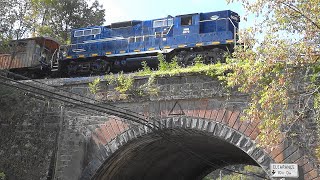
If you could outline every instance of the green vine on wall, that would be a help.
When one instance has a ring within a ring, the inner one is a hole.
[[[96,94],[100,89],[99,84],[101,83],[101,79],[99,78],[95,78],[93,82],[89,83],[89,89],[91,93]]]
[[[4,172],[0,172],[0,180],[5,180],[6,176]]]
[[[126,98],[129,95],[143,96],[148,95],[158,95],[159,90],[155,83],[156,82],[156,78],[169,76],[170,77],[179,75],[184,74],[201,74],[209,76],[215,78],[219,78],[220,80],[224,80],[222,76],[226,70],[222,63],[212,64],[207,65],[203,63],[201,56],[197,56],[194,61],[194,65],[186,67],[179,66],[176,56],[170,62],[166,61],[164,55],[160,54],[158,56],[159,64],[157,70],[152,71],[146,62],[142,62],[142,69],[136,73],[130,74],[125,74],[122,72],[116,75],[112,74],[106,75],[104,79],[107,86],[108,85],[114,85],[114,90],[118,92],[121,96]],[[91,93],[95,94],[100,91],[100,85],[103,81],[99,78],[96,78],[93,82],[89,83],[89,88]],[[148,78],[147,82],[143,84],[138,87],[134,87],[135,78],[139,77],[144,77]]]

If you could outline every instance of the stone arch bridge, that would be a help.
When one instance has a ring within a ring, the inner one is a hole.
[[[88,83],[93,80],[89,78],[64,79],[45,81],[49,84],[84,96],[88,96],[100,100],[103,104],[107,104],[125,109],[131,113],[138,113],[145,116],[147,121],[141,124],[128,121],[125,117],[108,116],[74,106],[65,106],[61,112],[63,118],[60,125],[54,170],[54,179],[63,180],[92,179],[97,180],[120,179],[165,179],[169,180],[184,179],[188,180],[201,179],[210,172],[228,165],[245,164],[261,166],[270,178],[270,163],[297,163],[299,167],[300,179],[310,180],[315,179],[320,179],[318,169],[314,160],[307,149],[300,146],[297,139],[283,139],[281,144],[273,149],[264,149],[257,146],[257,137],[259,133],[258,122],[240,121],[243,111],[247,104],[247,96],[238,92],[225,90],[219,81],[205,76],[191,75],[172,77],[164,77],[156,79],[156,85],[159,91],[157,95],[130,95],[124,98],[110,87],[102,86],[98,94],[92,95],[89,90]],[[135,88],[148,80],[144,78],[135,79]]]

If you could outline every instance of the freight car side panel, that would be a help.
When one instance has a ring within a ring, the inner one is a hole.
[[[39,66],[40,64],[39,59],[40,61],[40,48],[33,39],[32,41],[19,42],[17,45],[13,44],[14,48],[11,50],[15,51],[14,59],[11,54],[0,54],[0,69],[11,69],[26,68],[30,68]]]
[[[6,69],[12,69],[23,68],[28,67],[28,62],[25,60],[29,60],[27,59],[27,55],[25,53],[21,54],[23,53],[16,55],[15,58],[12,59],[12,56],[9,54],[0,54],[0,68],[1,70]]]

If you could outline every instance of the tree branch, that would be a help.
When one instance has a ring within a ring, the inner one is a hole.
[[[302,12],[301,13],[301,9],[300,11],[299,8],[292,4],[288,4],[283,2],[281,3],[286,6],[296,12],[300,14],[310,22],[318,29],[320,30],[320,26],[313,21]]]

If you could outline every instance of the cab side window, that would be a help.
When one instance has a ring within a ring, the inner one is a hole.
[[[187,26],[192,25],[192,16],[182,16],[181,19],[181,25],[183,26]]]

